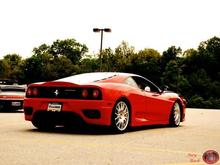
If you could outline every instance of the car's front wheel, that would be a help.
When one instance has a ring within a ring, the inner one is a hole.
[[[112,117],[112,126],[114,130],[120,133],[122,133],[126,131],[129,125],[130,119],[130,110],[127,102],[123,100],[121,100],[117,102],[114,107]]]
[[[181,117],[181,110],[180,106],[178,102],[175,102],[172,109],[170,117],[170,125],[173,127],[178,127],[180,125]]]

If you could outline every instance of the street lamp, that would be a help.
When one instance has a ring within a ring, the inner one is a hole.
[[[101,32],[101,38],[100,51],[100,57],[99,55],[100,61],[100,72],[102,69],[102,52],[103,38],[103,32],[111,32],[111,29],[109,28],[102,28],[104,29],[97,28],[93,28],[93,32]]]

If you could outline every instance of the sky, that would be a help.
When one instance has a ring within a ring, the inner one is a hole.
[[[219,8],[220,4],[220,0],[110,0],[34,0],[0,0],[0,58],[7,54],[17,53],[24,58],[31,57],[33,48],[45,43],[49,45],[58,39],[62,39],[73,38],[82,44],[86,44],[89,49],[89,54],[94,54],[98,53],[100,46],[100,33],[94,33],[92,28],[112,28],[112,33],[104,33],[103,44],[103,48],[110,48],[115,49],[123,41],[128,42],[130,46],[134,46],[136,51],[146,48],[152,48],[157,50],[161,53],[171,46],[181,47],[183,51],[190,48],[197,48],[201,41],[205,41],[215,36],[220,37],[220,12]]]

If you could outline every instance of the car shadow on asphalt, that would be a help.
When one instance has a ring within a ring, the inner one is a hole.
[[[22,110],[0,110],[0,114],[3,113],[24,113],[24,111]]]
[[[118,134],[116,133],[108,127],[102,126],[92,126],[88,125],[90,126],[77,127],[73,128],[60,127],[62,126],[49,130],[40,130],[36,128],[27,131],[33,132],[40,133],[42,133],[57,134],[61,134],[84,135],[111,135]]]
[[[53,129],[49,130],[40,130],[35,128],[27,130],[28,132],[43,133],[56,134],[60,134],[85,135],[115,135],[124,134],[116,132],[110,128],[105,126],[87,125],[85,126],[71,128],[61,127],[57,127]],[[157,129],[164,129],[174,129],[177,127],[170,127],[166,125],[152,125],[148,126],[142,126],[130,128],[124,133],[133,133],[137,132],[150,130]],[[181,127],[183,126],[178,126]]]

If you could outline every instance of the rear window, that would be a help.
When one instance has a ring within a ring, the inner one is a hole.
[[[57,80],[55,81],[73,82],[71,83],[82,84],[88,83],[95,82],[108,79],[112,77],[116,76],[116,73],[107,73],[103,72],[101,73],[86,73],[77,75],[64,78]]]
[[[126,79],[125,82],[127,84],[133,87],[138,88],[138,86],[136,82],[135,82],[133,78],[130,77]]]

